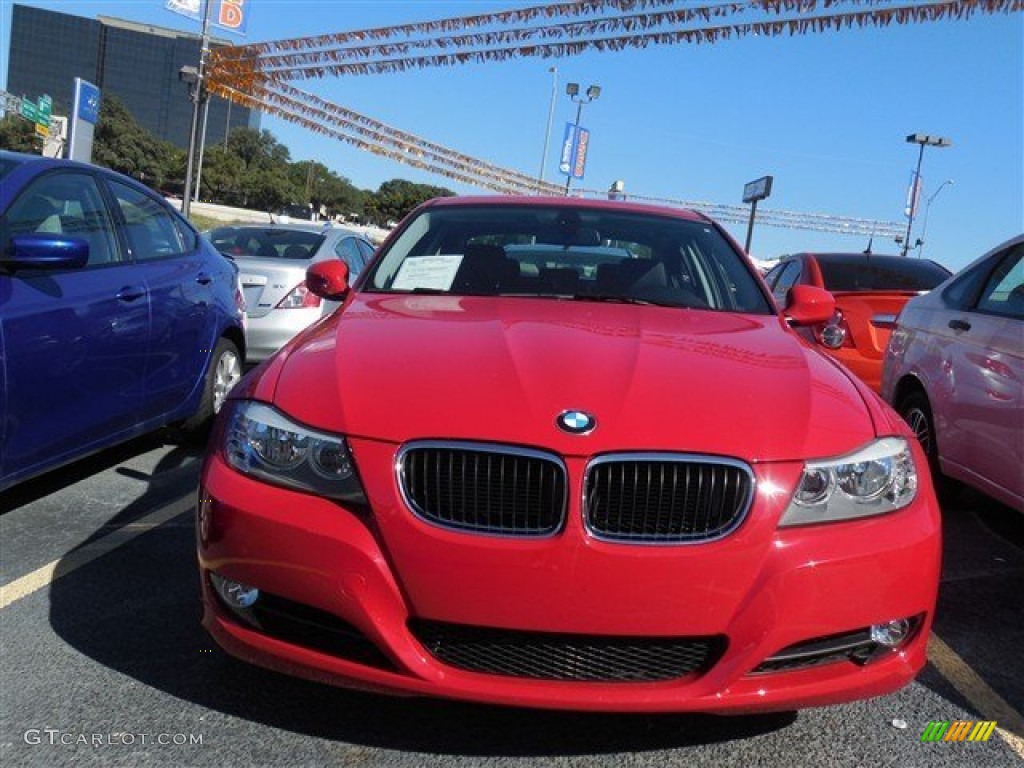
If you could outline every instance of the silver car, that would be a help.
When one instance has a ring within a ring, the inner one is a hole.
[[[266,225],[243,225],[219,227],[204,233],[218,250],[236,261],[247,308],[247,360],[257,362],[269,357],[300,331],[333,310],[338,304],[324,301],[306,289],[305,270],[314,263],[331,259],[340,259],[349,265],[351,279],[358,275],[373,255],[374,247],[363,235],[354,230],[328,225],[275,223]]]

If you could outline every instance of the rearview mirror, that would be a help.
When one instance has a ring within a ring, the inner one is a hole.
[[[787,294],[787,303],[784,309],[786,318],[790,325],[796,327],[814,325],[827,322],[833,315],[835,311],[835,300],[832,294],[827,290],[813,286],[803,285],[794,285]]]
[[[319,262],[309,267],[306,272],[306,288],[315,295],[327,300],[336,301],[341,300],[349,290],[349,267],[343,260],[331,260]]]
[[[22,269],[43,269],[54,270],[83,268],[88,262],[89,252],[88,242],[81,238],[62,235],[32,233],[12,236],[10,249],[5,253],[0,254],[0,265],[11,271]]]

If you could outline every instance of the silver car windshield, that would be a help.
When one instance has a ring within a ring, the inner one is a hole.
[[[748,262],[710,222],[624,210],[560,206],[470,205],[447,208],[427,208],[406,224],[360,287],[363,291],[566,299],[647,304],[765,314],[774,313]]]

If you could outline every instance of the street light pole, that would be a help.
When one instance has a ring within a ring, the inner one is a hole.
[[[952,179],[945,180],[927,200],[925,213],[922,219],[922,224],[921,233],[917,241],[918,249],[918,258],[922,258],[926,232],[928,223],[928,219],[931,205],[945,186],[954,184]]]
[[[578,136],[583,105],[590,103],[598,98],[601,92],[600,86],[591,84],[587,89],[585,98],[579,96],[579,84],[572,82],[567,84],[566,91],[572,101],[577,104],[577,108],[574,126],[574,141],[578,142],[579,136]],[[568,196],[572,179],[572,170],[571,166],[566,176],[565,195]]]
[[[206,59],[209,43],[209,27],[211,4],[211,0],[206,0],[202,25],[200,59],[192,94],[193,104],[185,183],[182,204],[182,214],[187,217],[190,213],[194,166],[201,103],[203,98]]]
[[[202,115],[196,176],[194,195],[194,201],[199,203],[200,197],[201,180],[205,145],[205,138],[207,131],[209,104],[209,98],[208,94],[202,94]]]
[[[947,147],[951,145],[951,141],[946,138],[914,133],[906,137],[907,143],[915,143],[920,145],[919,154],[910,192],[907,215],[908,219],[907,230],[902,249],[902,256],[906,257],[910,247],[910,240],[913,221],[916,210],[917,195],[920,183],[920,172],[925,146]]]
[[[552,87],[543,150],[539,176],[539,181],[543,184],[550,137],[557,94],[557,68],[553,66],[547,70],[552,74]]]

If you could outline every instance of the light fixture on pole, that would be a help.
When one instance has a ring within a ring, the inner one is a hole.
[[[952,144],[948,138],[916,133],[906,136],[906,142],[920,144],[920,149],[915,172],[912,178],[908,198],[908,203],[906,213],[908,220],[907,230],[902,249],[902,256],[907,256],[910,245],[910,240],[913,221],[916,211],[920,182],[920,172],[925,146],[947,147]]]
[[[582,111],[583,106],[590,103],[595,100],[600,96],[601,90],[600,86],[592,84],[587,89],[584,97],[579,95],[580,91],[579,83],[571,82],[566,85],[566,93],[577,106],[574,128],[573,141],[578,141],[579,130]],[[565,194],[569,194],[570,187],[573,176],[571,167],[566,179]]]
[[[193,105],[186,171],[181,213],[188,218],[190,212],[197,138],[199,127],[200,108],[205,98],[205,72],[209,43],[209,29],[211,2],[208,0],[204,5],[204,11],[200,44],[200,56],[198,68],[184,67],[179,71],[179,79],[190,84],[190,94],[193,101]]]
[[[947,179],[939,185],[935,192],[930,196],[926,202],[926,206],[925,213],[922,219],[922,226],[920,234],[916,242],[918,249],[918,258],[922,257],[930,209],[932,203],[946,186],[954,184],[953,179]]]
[[[542,158],[539,176],[539,181],[543,184],[550,137],[557,94],[557,68],[553,66],[548,68],[548,72],[552,74],[552,85],[543,150]]]

